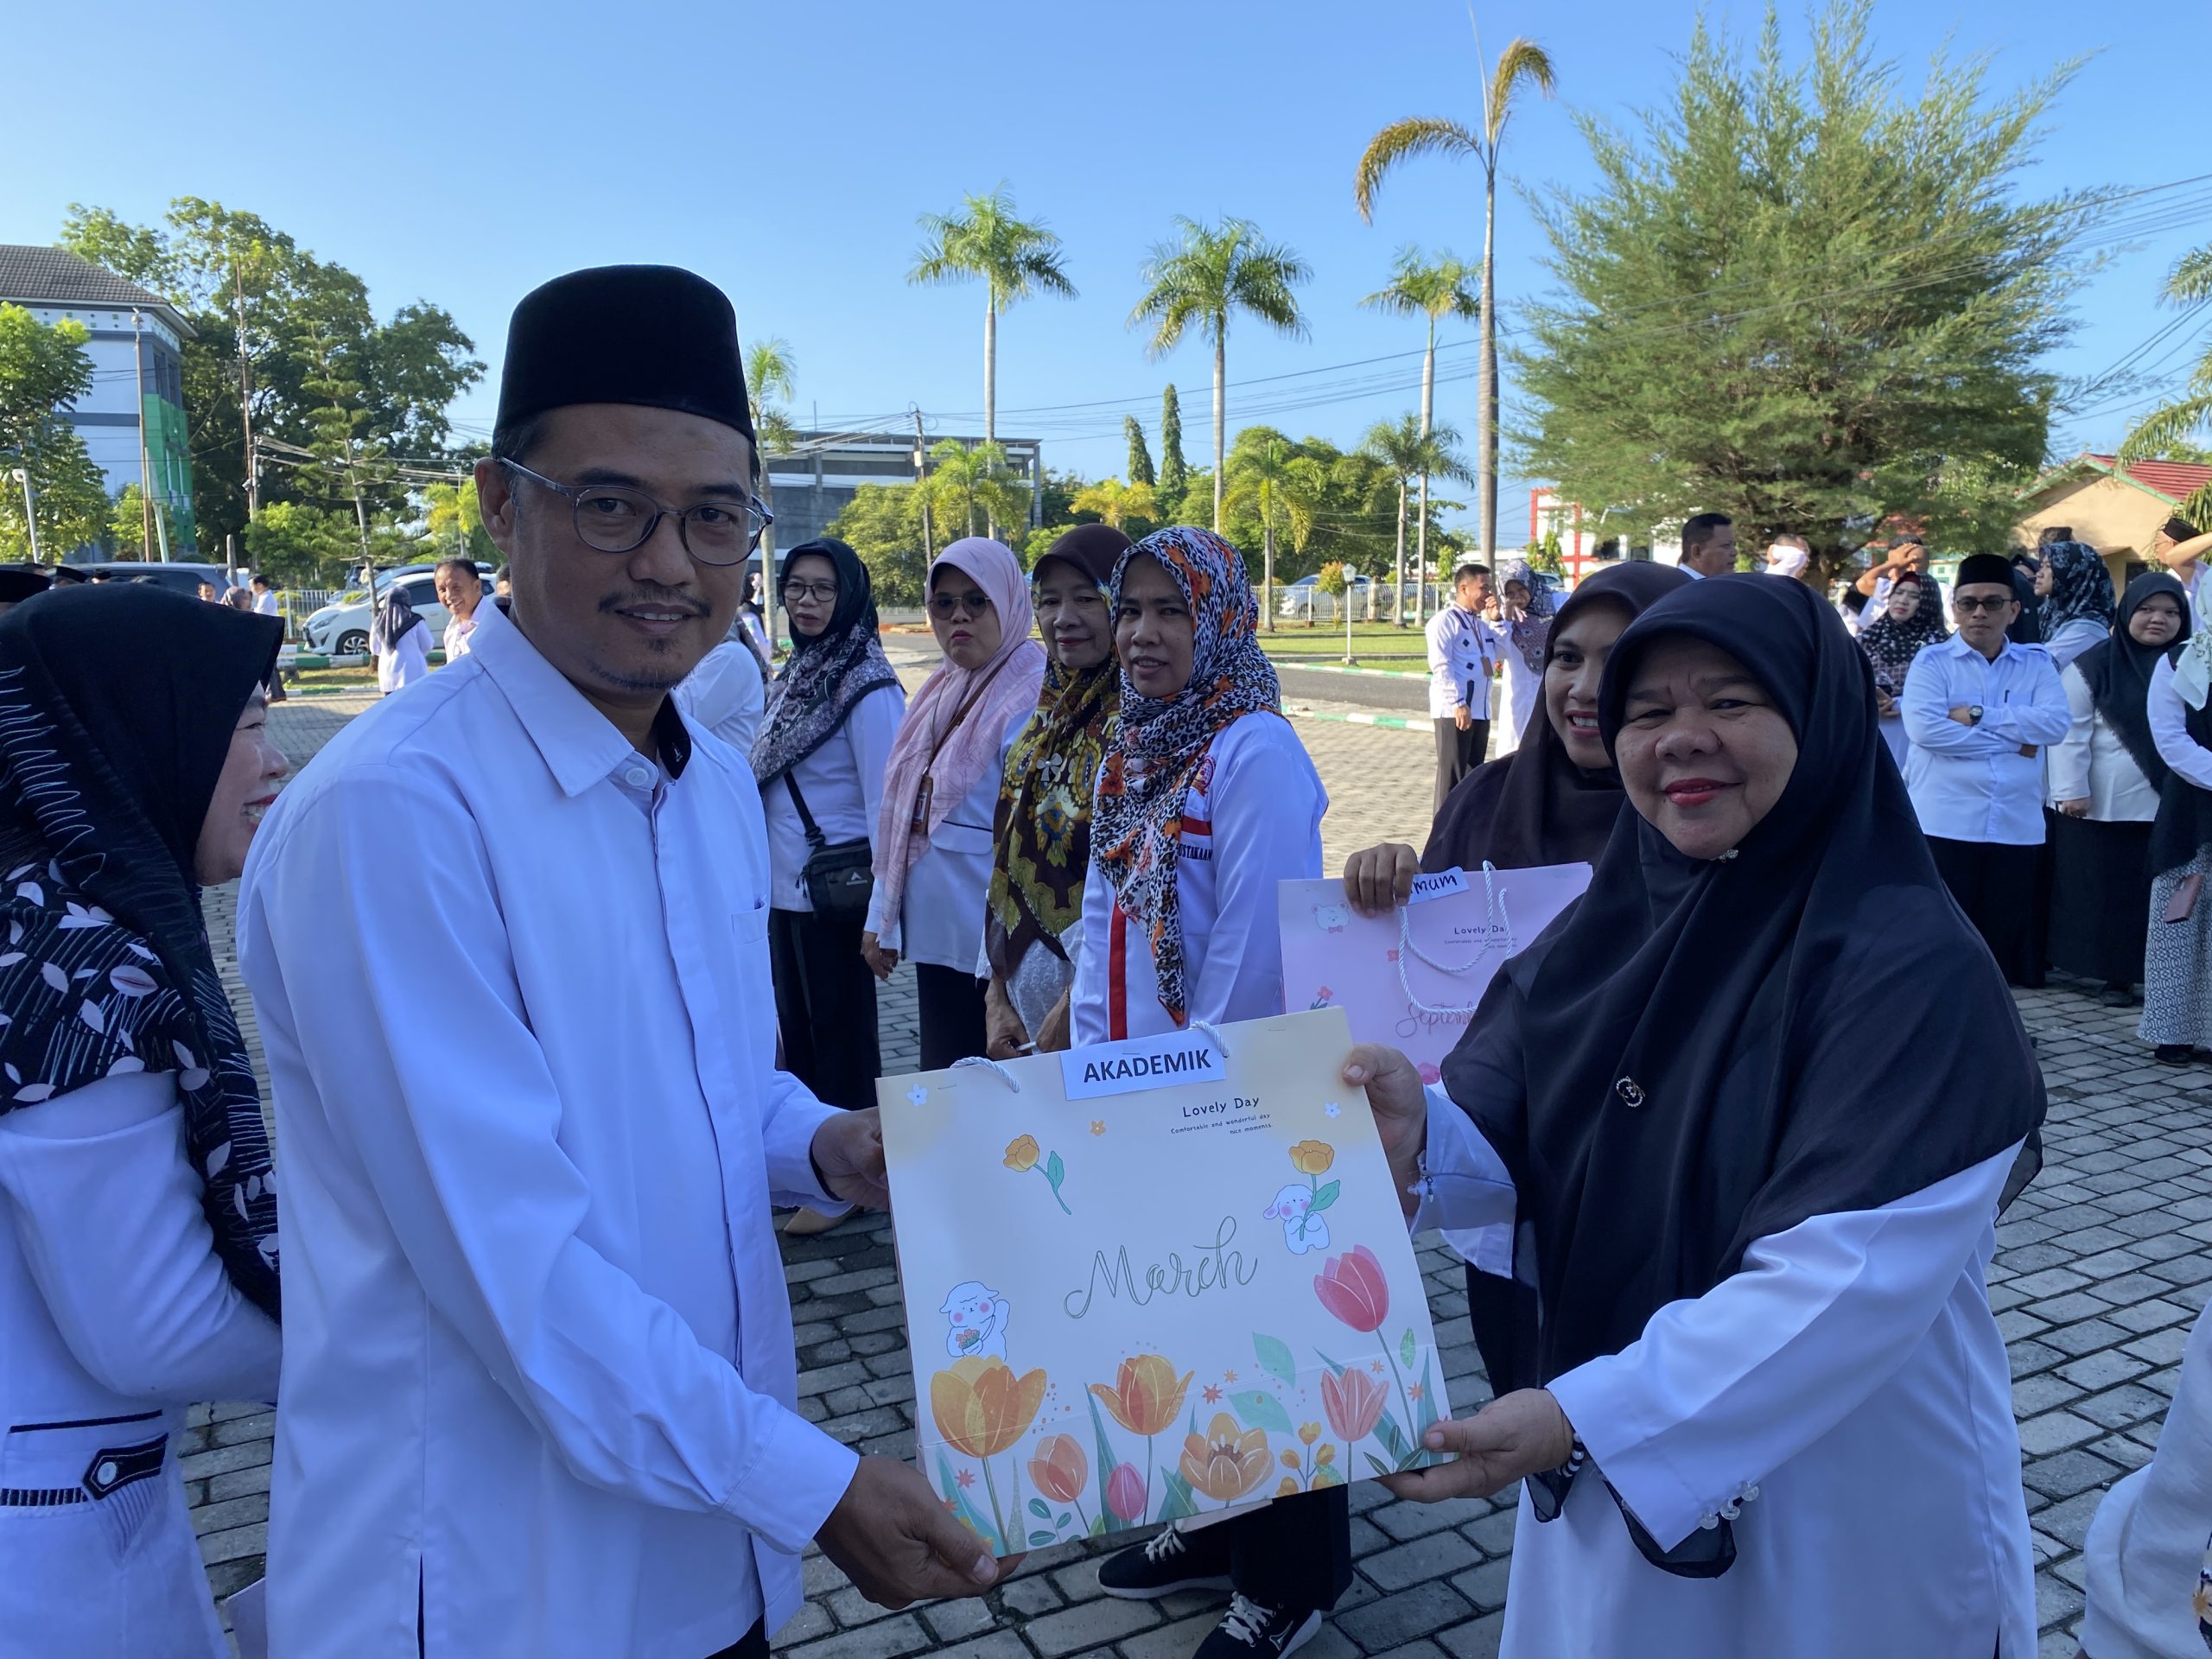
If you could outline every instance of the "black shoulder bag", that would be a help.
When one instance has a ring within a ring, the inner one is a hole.
[[[865,837],[831,845],[811,814],[792,772],[787,770],[782,777],[799,817],[810,852],[800,871],[814,912],[836,922],[864,920],[871,900],[874,883],[871,842]]]

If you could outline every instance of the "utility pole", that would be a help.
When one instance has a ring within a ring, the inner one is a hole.
[[[250,520],[258,514],[257,474],[250,403],[251,392],[250,361],[246,348],[242,270],[234,248],[232,255],[234,282],[234,320],[240,382],[241,413],[246,467],[245,483]]]
[[[35,517],[35,492],[28,468],[20,467],[13,469],[13,479],[22,486],[29,543],[30,560],[35,565],[40,560]]]
[[[141,312],[132,309],[134,359],[142,498],[142,560],[150,560],[155,541],[149,464],[145,416],[146,400],[143,353],[143,321]]]
[[[926,489],[926,443],[922,415],[918,405],[911,405],[915,431],[915,453],[916,486],[919,494],[924,544],[925,565],[934,555],[929,499]]]

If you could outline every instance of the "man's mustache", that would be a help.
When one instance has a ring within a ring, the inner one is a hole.
[[[711,606],[695,596],[669,589],[639,588],[625,594],[607,596],[600,601],[598,607],[602,613],[610,613],[626,607],[641,606],[678,611],[692,618],[710,615]]]

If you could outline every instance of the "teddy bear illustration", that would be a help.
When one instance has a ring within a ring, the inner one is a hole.
[[[954,1358],[988,1356],[1004,1359],[1007,1357],[1004,1332],[1011,1308],[1004,1298],[978,1281],[969,1281],[953,1287],[940,1312],[950,1320],[945,1343],[948,1355]]]
[[[1347,906],[1338,905],[1316,906],[1313,912],[1316,924],[1325,932],[1335,934],[1344,932],[1350,924],[1351,913]]]
[[[1263,1218],[1282,1222],[1286,1246],[1296,1255],[1313,1250],[1326,1250],[1330,1243],[1326,1223],[1319,1217],[1308,1214],[1315,1194],[1307,1185],[1294,1183],[1284,1185],[1263,1213]]]

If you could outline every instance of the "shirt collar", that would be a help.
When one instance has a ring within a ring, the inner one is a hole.
[[[479,605],[469,658],[497,683],[565,796],[573,798],[609,777],[633,754],[632,746],[579,690],[543,658],[512,622],[503,600]],[[691,755],[692,741],[672,698],[664,697],[652,721],[652,731],[664,771],[671,780],[680,778]]]
[[[1996,663],[2022,657],[2024,649],[2017,643],[2007,638],[1996,658],[1982,659],[1980,653],[1964,639],[1962,633],[1955,629],[1944,644],[1955,655]]]

